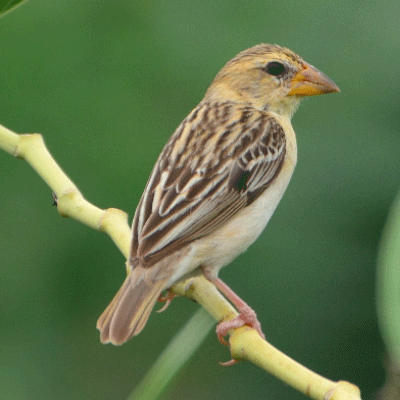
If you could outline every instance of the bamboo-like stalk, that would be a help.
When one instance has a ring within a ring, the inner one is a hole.
[[[103,210],[95,206],[86,200],[76,186],[59,166],[48,151],[40,134],[31,134],[19,135],[0,125],[0,148],[12,155],[27,161],[42,178],[55,194],[58,212],[63,216],[73,218],[94,229],[102,231],[108,234],[125,257],[128,258],[130,241],[130,228],[127,221],[127,213],[114,208]],[[256,331],[249,327],[245,326],[230,331],[230,348],[233,359],[249,361],[257,365],[311,398],[319,400],[354,400],[361,399],[358,387],[346,381],[333,382],[311,371],[282,353],[260,337]],[[219,322],[235,318],[239,314],[232,306],[204,276],[197,275],[175,285],[173,289],[176,293],[196,301]]]

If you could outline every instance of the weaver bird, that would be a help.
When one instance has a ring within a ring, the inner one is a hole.
[[[253,310],[218,278],[218,272],[252,244],[262,232],[282,197],[292,175],[297,159],[297,150],[295,133],[291,125],[291,118],[302,97],[340,91],[330,79],[290,50],[276,45],[261,44],[240,53],[225,65],[217,75],[199,104],[181,123],[163,149],[153,169],[134,216],[129,263],[130,272],[114,298],[98,320],[97,326],[103,343],[122,344],[143,329],[155,304],[164,290],[199,269],[238,308],[239,316],[231,321],[219,323],[217,333],[221,337],[233,328],[248,324],[254,328],[263,336],[260,325]]]

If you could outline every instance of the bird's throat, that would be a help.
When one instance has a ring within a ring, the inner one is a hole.
[[[300,103],[300,98],[296,96],[292,96],[290,97],[286,97],[282,100],[278,102],[267,105],[266,110],[277,114],[286,119],[286,118],[290,120],[297,109]]]

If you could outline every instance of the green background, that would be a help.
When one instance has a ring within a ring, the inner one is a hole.
[[[261,42],[276,43],[292,49],[335,81],[342,93],[304,100],[292,122],[298,137],[299,162],[285,196],[261,238],[219,275],[257,311],[268,340],[291,357],[332,380],[348,380],[359,385],[366,400],[384,383],[384,350],[377,323],[375,300],[376,259],[378,243],[389,208],[400,186],[399,76],[399,26],[400,6],[398,0],[320,2],[315,0],[293,1],[179,1],[31,0],[0,19],[0,123],[17,132],[41,132],[51,153],[88,199],[101,208],[118,207],[132,216],[155,160],[171,133],[201,98],[218,70],[238,52]],[[144,332],[122,347],[101,346],[95,326],[97,319],[125,278],[124,260],[109,238],[72,220],[60,218],[52,204],[51,192],[27,164],[0,152],[0,399],[78,399],[117,400],[126,398],[179,329],[199,307],[185,299],[176,299],[165,314],[153,314]],[[247,362],[223,369],[217,362],[229,360],[229,354],[212,333],[177,379],[175,388],[164,397],[170,399],[304,399],[301,395]]]

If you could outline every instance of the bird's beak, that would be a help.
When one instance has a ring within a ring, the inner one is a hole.
[[[340,90],[336,84],[330,79],[325,75],[317,69],[308,63],[304,63],[303,69],[295,75],[292,81],[291,88],[288,95],[305,96],[309,96],[325,94],[335,92],[339,92]]]

